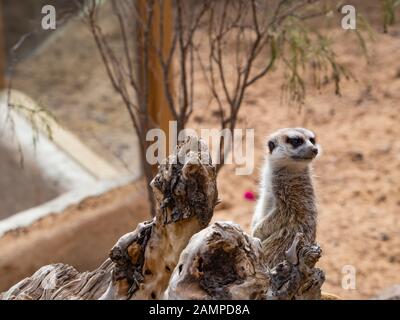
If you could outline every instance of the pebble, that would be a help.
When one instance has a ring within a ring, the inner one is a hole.
[[[355,162],[360,162],[364,160],[364,155],[360,152],[351,152],[350,155],[352,161]]]
[[[379,240],[383,241],[387,241],[390,240],[389,234],[388,236],[386,233],[381,233],[379,236]]]

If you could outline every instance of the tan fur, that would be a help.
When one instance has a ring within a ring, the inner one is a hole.
[[[319,149],[317,144],[313,144],[310,140],[315,139],[314,133],[306,129],[300,128],[286,128],[276,132],[269,137],[268,142],[272,142],[273,149],[264,163],[260,195],[253,218],[253,235],[261,240],[264,254],[264,260],[268,267],[272,267],[285,259],[285,251],[289,248],[298,232],[303,233],[306,242],[314,243],[316,235],[316,225],[317,211],[312,181],[310,164]],[[288,142],[288,138],[298,137],[305,141],[302,145],[295,147]]]

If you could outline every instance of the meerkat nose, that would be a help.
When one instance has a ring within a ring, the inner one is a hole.
[[[314,155],[317,155],[318,153],[318,148],[313,147],[312,150],[311,150]]]

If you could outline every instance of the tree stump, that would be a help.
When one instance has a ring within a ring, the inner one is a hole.
[[[320,299],[321,295],[320,289],[324,281],[324,274],[321,270],[314,267],[320,256],[321,250],[318,245],[305,244],[301,234],[297,234],[291,247],[286,254],[286,259],[270,270],[262,263],[263,253],[260,240],[244,233],[238,225],[228,222],[217,222],[193,236],[189,243],[182,253],[177,267],[174,271],[165,294],[165,299],[194,299],[198,300],[219,299],[227,300],[250,299],[267,300]]]
[[[207,226],[212,217],[218,194],[216,184],[216,173],[205,143],[194,138],[188,138],[160,165],[158,173],[153,180],[151,184],[157,203],[157,213],[153,220],[147,221],[138,225],[136,230],[121,237],[111,250],[110,257],[96,271],[79,274],[73,267],[62,264],[55,264],[43,267],[30,277],[23,280],[4,293],[0,295],[1,299],[160,299],[168,284],[170,276],[176,266],[181,252],[186,246],[191,236]]]

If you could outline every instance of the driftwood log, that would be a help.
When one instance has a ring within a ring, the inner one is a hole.
[[[320,256],[321,252],[319,246],[304,243],[302,235],[298,232],[291,247],[286,253],[286,259],[270,270],[262,263],[263,253],[260,240],[252,237],[243,232],[238,225],[230,222],[217,222],[193,236],[189,243],[182,253],[178,265],[173,274],[165,294],[165,299],[235,299],[283,300],[296,299],[321,299],[321,287],[324,281],[324,274],[321,270],[314,267]]]
[[[262,262],[262,253],[260,240],[244,233],[238,225],[231,222],[217,222],[209,226],[218,197],[216,182],[216,173],[206,146],[201,140],[191,137],[179,146],[160,166],[157,174],[151,184],[157,204],[157,211],[154,219],[139,224],[134,231],[121,237],[110,252],[109,258],[97,269],[91,272],[80,273],[70,266],[62,264],[55,264],[43,267],[31,276],[21,281],[0,295],[0,299],[259,299],[319,299],[321,294],[320,288],[324,280],[324,272],[314,267],[321,254],[320,248],[315,244],[305,243],[301,234],[297,234],[292,246],[286,253],[286,259],[270,270]]]

